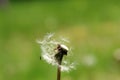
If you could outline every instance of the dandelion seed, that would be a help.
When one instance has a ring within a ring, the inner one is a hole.
[[[75,64],[73,63],[72,62],[69,66],[65,65],[61,65],[61,71],[63,71],[64,73],[64,71],[68,72],[73,69],[75,69]]]
[[[60,37],[63,42],[65,42],[69,43],[69,40],[67,38],[61,37]]]

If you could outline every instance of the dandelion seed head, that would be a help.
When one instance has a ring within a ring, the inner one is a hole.
[[[55,33],[49,33],[45,36],[44,36],[43,40],[36,41],[38,42],[36,43],[40,44],[41,51],[41,55],[43,59],[44,60],[49,64],[51,64],[57,66],[59,65],[55,58],[56,57],[54,57],[57,51],[55,50],[58,44],[60,44],[60,46],[68,51],[70,49],[65,45],[70,41],[65,40],[67,39],[61,38],[56,38],[54,34]],[[61,67],[61,71],[65,71],[69,72],[70,70],[75,68],[74,65],[74,63],[70,63],[68,59],[66,58],[64,59],[63,60],[63,64],[60,65]]]

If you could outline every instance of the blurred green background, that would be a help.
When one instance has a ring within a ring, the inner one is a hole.
[[[52,32],[57,35],[61,35],[66,36],[70,39],[71,43],[71,47],[73,47],[73,51],[72,51],[74,55],[73,59],[77,62],[76,69],[69,72],[70,73],[64,72],[62,74],[61,80],[120,80],[120,0],[98,0],[100,1],[94,0],[52,0],[0,0],[0,80],[56,80],[56,68],[48,64],[43,60],[39,60],[39,56],[41,52],[40,49],[40,45],[36,43],[36,40],[42,38],[47,33]],[[95,57],[93,57],[82,59],[85,55],[91,55]]]

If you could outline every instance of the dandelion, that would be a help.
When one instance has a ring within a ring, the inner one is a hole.
[[[56,38],[58,37],[55,37],[53,33],[50,33],[46,35],[43,39],[44,40],[38,41],[37,41],[40,45],[41,51],[42,51],[41,55],[43,59],[44,60],[48,63],[53,65],[54,66],[58,66],[57,75],[57,80],[60,80],[60,77],[61,71],[65,71],[69,72],[70,70],[75,68],[74,65],[74,63],[69,63],[71,62],[67,59],[63,58],[63,56],[65,56],[69,57],[70,55],[70,51],[68,47],[65,45],[69,43],[70,42],[66,39],[62,37]]]

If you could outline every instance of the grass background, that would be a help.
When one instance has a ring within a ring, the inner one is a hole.
[[[55,80],[56,78],[56,67],[54,67],[48,64],[44,61],[43,60],[39,60],[40,50],[39,46],[36,42],[36,39],[43,38],[43,37],[46,33],[53,32],[57,34],[55,35],[61,35],[69,37],[70,41],[71,41],[71,45],[74,49],[73,48],[74,57],[75,61],[77,61],[79,65],[76,66],[76,69],[71,71],[72,72],[66,73],[67,72],[62,73],[62,80],[120,80],[120,68],[119,61],[116,61],[113,56],[114,52],[120,48],[120,1],[118,0],[107,0],[103,1],[103,0],[99,1],[91,0],[81,0],[79,1],[49,1],[17,2],[13,2],[9,1],[9,3],[0,7],[0,80]],[[96,64],[91,67],[84,66],[81,62],[81,58],[82,58],[84,54],[91,54],[95,56],[96,58]]]

